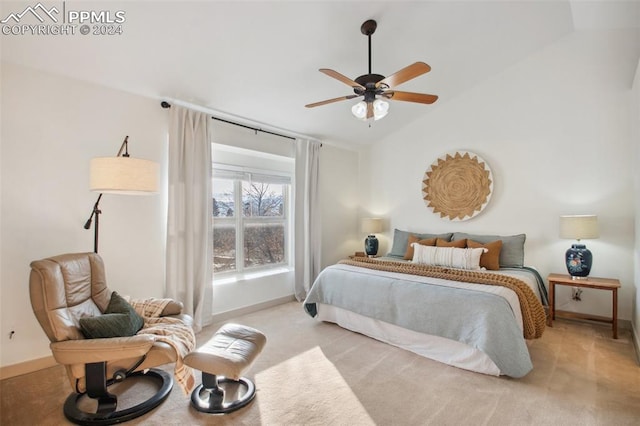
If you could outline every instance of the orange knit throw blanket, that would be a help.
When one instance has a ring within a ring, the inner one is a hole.
[[[337,263],[367,268],[376,270],[439,278],[454,281],[490,285],[504,286],[514,291],[518,297],[523,319],[524,339],[534,339],[542,337],[546,324],[546,315],[542,305],[531,288],[521,280],[505,275],[449,268],[413,263],[390,261],[385,261],[364,257],[352,257]]]

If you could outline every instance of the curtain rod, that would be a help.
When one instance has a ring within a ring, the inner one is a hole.
[[[234,122],[224,119],[213,116],[212,115],[212,119],[224,122],[230,124],[245,128],[252,130],[257,133],[257,132],[261,132],[281,137],[293,140],[297,138],[285,135],[284,135],[266,130],[261,129]],[[165,101],[161,101],[161,107],[166,109],[171,108],[171,104]]]

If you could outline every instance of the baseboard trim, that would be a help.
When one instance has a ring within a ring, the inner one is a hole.
[[[0,380],[18,376],[30,373],[47,368],[57,365],[57,363],[52,355],[45,357],[5,366],[0,367]]]
[[[631,322],[631,334],[633,345],[635,349],[636,358],[636,362],[640,365],[640,345],[638,331],[636,330],[633,322]]]
[[[207,323],[207,325],[228,320],[235,317],[248,314],[290,302],[296,300],[294,295],[292,295],[283,297],[240,308],[235,309],[211,315],[211,321]]]
[[[619,319],[618,322],[618,327],[619,329],[628,330],[632,330],[632,322],[629,320],[623,320]]]

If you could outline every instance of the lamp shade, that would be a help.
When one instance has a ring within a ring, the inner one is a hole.
[[[152,194],[158,192],[159,171],[159,167],[158,163],[152,161],[129,157],[119,156],[117,157],[105,157],[93,158],[90,163],[90,190],[95,192],[108,193],[137,195]]]
[[[357,118],[361,120],[366,120],[367,110],[367,106],[366,102],[362,101],[360,101],[352,106],[351,111],[352,109],[352,114]]]
[[[374,115],[374,120],[378,120],[384,117],[388,114],[389,108],[389,103],[386,101],[380,99],[376,99],[373,103]]]
[[[381,233],[382,229],[382,219],[378,218],[364,218],[361,225],[362,229],[362,232],[369,234]]]
[[[560,233],[559,231],[560,238],[567,239],[573,239],[577,240],[586,239],[594,239],[599,237],[598,224],[596,215],[566,215],[564,216],[560,216]]]
[[[372,101],[373,115],[374,120],[378,120],[384,117],[388,114],[389,108],[389,104],[387,101],[380,99],[376,99]],[[368,103],[364,101],[360,101],[352,106],[352,114],[357,118],[366,122],[367,118]]]

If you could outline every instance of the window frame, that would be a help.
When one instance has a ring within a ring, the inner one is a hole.
[[[234,217],[220,217],[212,216],[214,230],[217,223],[230,224],[235,228],[235,270],[213,272],[213,284],[233,278],[244,279],[247,275],[260,276],[262,272],[266,275],[276,270],[280,270],[284,268],[288,270],[292,268],[292,211],[293,172],[238,166],[214,161],[212,165],[212,200],[213,198],[213,183],[215,179],[225,179],[233,181],[234,197]],[[284,258],[283,262],[261,265],[245,266],[244,230],[246,224],[267,224],[269,223],[282,224],[284,229]],[[258,179],[254,181],[283,185],[283,212],[281,216],[245,216],[243,209],[243,182],[251,182],[254,175]],[[215,239],[214,241],[214,254],[215,252]]]

